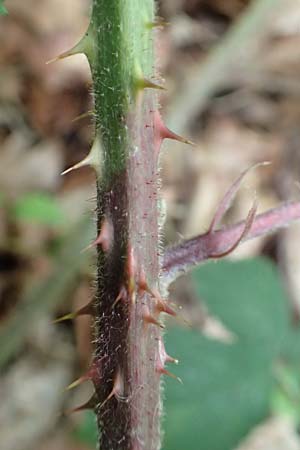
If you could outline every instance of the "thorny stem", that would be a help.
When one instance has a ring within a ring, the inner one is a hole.
[[[92,65],[95,99],[97,133],[102,145],[102,177],[98,179],[97,193],[98,213],[98,229],[102,246],[98,244],[98,270],[96,298],[94,303],[95,317],[95,361],[98,377],[94,383],[96,392],[96,411],[100,434],[100,450],[158,450],[160,446],[160,375],[158,366],[159,356],[160,328],[157,323],[155,300],[149,292],[158,289],[159,262],[158,245],[158,217],[157,198],[158,182],[157,151],[155,147],[154,112],[156,108],[156,98],[149,81],[153,74],[152,28],[147,25],[154,22],[154,2],[150,0],[94,0],[91,24],[95,41],[95,60]]]

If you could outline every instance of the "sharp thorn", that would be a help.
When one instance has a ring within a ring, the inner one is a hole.
[[[168,376],[176,380],[180,383],[183,384],[183,382],[181,378],[176,376],[176,375],[169,371],[163,368],[161,369],[158,370],[158,371],[160,374]]]
[[[139,91],[145,89],[150,89],[165,90],[167,89],[163,86],[146,78],[142,77],[143,78],[138,78],[136,82],[136,89]]]
[[[170,25],[170,22],[168,22],[161,17],[157,17],[154,21],[146,23],[146,27],[149,29],[158,28],[162,28]]]
[[[102,223],[101,230],[98,236],[94,241],[81,251],[81,253],[82,253],[100,244],[104,252],[108,252],[111,246],[113,237],[113,226],[111,222],[107,219],[105,218]]]
[[[89,379],[89,377],[84,375],[84,376],[81,377],[76,380],[67,386],[65,389],[67,391],[71,390],[75,388],[81,384]]]
[[[254,222],[257,211],[257,203],[256,199],[255,199],[251,208],[245,221],[245,224],[241,234],[234,244],[228,249],[225,251],[220,253],[214,254],[210,254],[209,253],[208,258],[215,259],[223,258],[233,252],[239,245],[249,232]]]
[[[167,139],[175,140],[182,143],[193,146],[196,146],[196,144],[192,141],[175,133],[168,129],[167,128],[168,132],[165,137]]]
[[[129,296],[132,300],[135,289],[135,285],[136,267],[136,262],[132,245],[128,244],[127,259],[127,264],[126,262],[127,267],[128,283],[128,290]]]
[[[100,408],[102,408],[111,398],[115,396],[117,399],[121,399],[123,394],[124,386],[124,384],[121,372],[122,371],[118,370],[115,377],[112,390],[105,400],[101,403]]]
[[[81,405],[72,409],[66,411],[65,414],[65,415],[69,415],[73,413],[82,411],[87,410],[92,410],[96,407],[97,403],[97,398],[96,394],[93,394],[91,398],[88,401]]]
[[[162,329],[166,328],[151,314],[150,315],[149,309],[146,305],[144,308],[143,319],[145,325],[151,324],[159,327]]]
[[[211,233],[216,230],[217,227],[223,218],[224,216],[231,206],[234,199],[239,189],[244,178],[248,173],[250,171],[258,167],[270,165],[270,162],[266,161],[260,162],[255,164],[244,170],[226,192],[220,203],[209,227],[208,233]]]
[[[146,88],[162,90],[166,90],[167,89],[163,86],[148,79],[144,79],[142,83],[142,85],[144,89]]]
[[[162,299],[158,290],[150,288],[148,283],[147,283],[145,275],[143,271],[141,271],[138,283],[139,289],[140,291],[144,291],[148,293],[155,299],[156,303],[156,304],[155,308],[158,313],[165,313],[173,316],[177,316],[177,314],[173,309],[168,306],[166,302]]]
[[[84,167],[89,166],[93,167],[98,174],[99,176],[101,173],[101,148],[100,143],[98,138],[96,138],[93,144],[89,153],[84,159],[73,166],[67,169],[61,173],[62,176],[67,174],[74,170]]]
[[[54,321],[51,322],[54,324],[55,324],[69,320],[71,320],[75,318],[75,313],[70,313],[68,314],[67,314],[54,320]]]
[[[156,147],[159,147],[161,143],[164,139],[169,139],[178,141],[187,144],[195,146],[196,144],[192,142],[192,141],[181,136],[173,132],[168,128],[166,126],[163,121],[159,112],[160,111],[155,111],[154,118],[154,126],[156,137]]]
[[[72,171],[83,167],[90,166],[92,161],[90,155],[88,155],[88,156],[78,163],[71,167],[65,170],[61,173],[61,176],[63,176],[71,172]]]
[[[127,296],[127,291],[125,287],[126,286],[122,286],[119,293],[114,302],[112,306],[113,309],[120,300],[125,300]]]
[[[170,356],[166,353],[165,346],[162,337],[159,337],[158,342],[158,351],[157,370],[159,371],[165,368],[165,363],[173,363],[178,364],[179,362],[178,360]]]
[[[78,310],[74,312],[69,313],[61,317],[60,317],[52,322],[54,324],[62,322],[68,320],[72,320],[82,315],[93,315],[93,301],[89,302],[89,303]]]
[[[87,117],[91,117],[95,114],[93,110],[89,110],[91,111],[88,111],[79,115],[73,119],[72,118],[72,123],[74,123],[82,119]]]
[[[166,301],[162,300],[160,297],[156,297],[155,295],[156,303],[156,309],[159,313],[163,313],[176,317],[177,315],[176,311],[169,307]]]
[[[93,40],[91,34],[91,27],[84,35],[80,41],[72,48],[69,50],[62,53],[56,57],[46,62],[46,64],[50,64],[74,55],[79,54],[85,54],[89,61],[90,61],[93,55]]]
[[[71,56],[78,54],[83,53],[82,51],[76,51],[77,46],[75,46],[75,47],[67,51],[62,53],[55,57],[45,62],[47,63],[44,64],[48,65],[64,59]]]

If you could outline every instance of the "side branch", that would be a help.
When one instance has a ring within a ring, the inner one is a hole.
[[[239,241],[241,236],[247,226],[247,219],[229,227],[215,231],[211,231],[180,243],[166,250],[163,261],[162,278],[162,285],[167,288],[172,282],[182,274],[190,270],[195,266],[206,260],[219,257],[229,253],[227,249],[236,248],[235,243]],[[243,241],[271,233],[279,229],[286,227],[292,222],[300,219],[300,202],[291,202],[270,210],[255,217],[247,234],[243,236]]]

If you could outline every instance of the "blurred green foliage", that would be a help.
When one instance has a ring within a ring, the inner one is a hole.
[[[295,425],[299,426],[300,420],[300,367],[299,360],[292,362],[278,361],[274,369],[274,375],[276,382],[273,388],[271,399],[271,403],[272,411],[279,414],[290,417],[293,421]],[[300,341],[298,339],[298,346]]]
[[[4,3],[4,0],[0,0],[0,15],[4,15],[7,14],[7,11],[3,3]]]
[[[56,198],[48,194],[42,193],[29,193],[19,198],[13,206],[12,209],[13,216],[20,221],[35,223],[43,225],[56,226],[63,224],[65,220],[63,212]]]
[[[73,438],[77,441],[83,443],[88,446],[92,449],[96,448],[97,438],[97,432],[98,434],[96,423],[96,419],[95,414],[91,411],[85,411],[82,415],[82,420],[74,430],[73,433]]]
[[[182,386],[172,379],[166,379],[165,400],[165,411],[163,423],[164,437],[164,450],[233,450],[251,429],[273,412],[289,415],[299,422],[300,374],[298,361],[300,354],[300,331],[293,328],[289,320],[288,300],[283,289],[277,269],[271,262],[263,258],[236,262],[224,261],[207,264],[195,270],[192,276],[197,295],[206,305],[211,315],[216,316],[233,335],[232,343],[218,341],[204,337],[199,331],[173,327],[166,335],[166,347],[169,353],[179,359],[180,364],[172,370],[184,381]],[[89,416],[84,416],[78,436],[93,448],[96,430],[95,423]]]

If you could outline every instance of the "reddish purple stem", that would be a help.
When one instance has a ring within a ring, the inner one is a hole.
[[[163,281],[167,286],[174,281],[177,277],[193,268],[194,266],[219,254],[225,253],[227,249],[231,248],[239,238],[245,227],[245,221],[240,222],[227,228],[212,232],[208,232],[191,239],[182,242],[166,250],[163,262]],[[300,219],[300,202],[291,202],[278,207],[256,216],[250,229],[243,240],[247,240],[274,232],[278,229],[286,227],[293,221]]]

